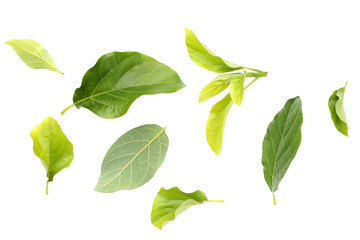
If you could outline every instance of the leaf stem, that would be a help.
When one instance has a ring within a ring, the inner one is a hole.
[[[48,195],[48,189],[49,179],[46,184],[46,195]]]
[[[207,202],[215,202],[224,203],[224,200],[207,200]]]
[[[261,77],[257,77],[249,83],[244,89],[245,90],[246,89],[251,85],[258,79]]]
[[[65,74],[59,70],[55,68],[57,72],[61,73],[63,75]]]
[[[76,105],[74,104],[72,104],[70,105],[64,109],[61,113],[62,116],[67,110],[68,110],[74,106]]]
[[[275,207],[276,205],[276,200],[274,192],[273,193],[273,201]]]

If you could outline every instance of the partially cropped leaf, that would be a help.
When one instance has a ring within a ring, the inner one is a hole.
[[[205,202],[224,202],[221,200],[208,200],[205,194],[198,190],[194,192],[190,193],[185,193],[181,191],[177,186],[167,190],[162,187],[155,198],[152,209],[151,216],[151,221],[154,226],[160,229],[162,229],[169,221],[173,221],[178,215],[189,208],[194,205],[201,204]]]
[[[137,52],[112,52],[101,57],[94,66],[87,71],[83,78],[80,88],[76,89],[73,98],[74,104],[65,109],[62,114],[74,105],[78,108],[85,107],[100,117],[109,119],[119,117],[125,114],[128,110],[131,104],[139,97],[143,95],[150,95],[162,93],[170,93],[175,92],[181,89],[185,86],[177,74],[174,70],[150,57]]]
[[[199,96],[199,103],[203,102],[215,96],[223,91],[229,86],[232,79],[240,75],[242,75],[242,73],[232,73],[230,74],[223,74],[218,76],[210,83],[203,88]]]
[[[219,73],[223,73],[243,69],[244,67],[235,64],[223,59],[216,55],[212,52],[198,40],[196,36],[192,30],[188,28],[185,28],[186,40],[186,44],[190,57],[194,63],[201,67],[214,72]]]
[[[214,152],[218,155],[220,154],[222,147],[222,142],[223,136],[226,120],[226,118],[231,107],[233,103],[230,94],[227,94],[224,98],[214,105],[210,112],[206,127],[206,131],[207,141],[210,146]]]
[[[230,95],[232,99],[233,102],[240,106],[242,102],[244,94],[244,84],[246,76],[246,73],[242,74],[238,75],[240,76],[235,77],[231,80],[230,87]]]
[[[343,106],[345,89],[346,89],[347,81],[345,87],[339,89],[333,92],[329,99],[329,103],[328,103],[331,115],[331,117],[337,130],[346,136],[348,136],[348,130],[344,108]]]
[[[35,41],[26,39],[13,39],[6,42],[6,44],[10,45],[16,52],[23,61],[30,67],[34,69],[46,69],[52,71],[56,71],[62,74],[64,74],[56,68],[54,62],[52,58],[43,46],[39,43]]]
[[[143,125],[129,131],[120,137],[109,149],[103,161],[101,169],[101,175],[97,184],[95,190],[100,192],[109,193],[115,192],[119,190],[126,190],[138,188],[148,182],[154,175],[164,160],[168,147],[169,141],[164,129],[156,125]]]
[[[50,117],[46,117],[42,123],[38,125],[32,130],[30,134],[33,140],[34,144],[33,148],[35,155],[39,157],[47,172],[48,181],[46,188],[46,193],[48,193],[48,182],[53,181],[54,176],[63,169],[70,165],[74,157],[73,150],[73,146],[62,131],[59,125],[56,120]]]
[[[300,97],[296,97],[288,100],[283,108],[277,113],[272,122],[268,125],[267,132],[263,141],[262,152],[262,163],[265,180],[273,194],[278,188],[278,186],[285,174],[296,154],[301,142],[301,128],[303,120],[302,111],[302,106]],[[274,198],[274,205],[275,203],[275,196]]]

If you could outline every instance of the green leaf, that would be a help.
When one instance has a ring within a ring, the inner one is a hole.
[[[35,155],[39,157],[47,172],[48,181],[46,187],[46,194],[48,194],[48,183],[52,181],[55,175],[63,169],[70,165],[74,157],[73,150],[73,146],[62,131],[59,125],[56,120],[51,117],[46,117],[42,123],[38,125],[32,130],[30,134],[33,140],[34,144],[33,148]]]
[[[215,96],[223,91],[229,86],[232,79],[242,74],[243,73],[234,73],[230,74],[223,74],[218,76],[210,83],[203,88],[199,96],[199,103],[203,102]]]
[[[301,142],[301,126],[303,121],[302,110],[302,105],[300,97],[296,97],[288,100],[285,105],[276,115],[273,121],[268,125],[267,132],[263,141],[262,152],[262,163],[265,180],[273,194],[278,188],[278,186],[285,174],[296,154]],[[274,196],[274,205],[276,204]]]
[[[76,89],[73,98],[74,103],[62,111],[63,114],[74,105],[78,108],[85,107],[100,117],[110,119],[119,117],[125,114],[133,102],[139,97],[143,95],[150,95],[162,93],[170,93],[175,92],[181,89],[185,86],[177,74],[174,70],[150,57],[137,52],[114,52],[103,55],[95,65],[87,71],[83,78],[82,83],[80,88]]]
[[[138,188],[148,182],[154,175],[164,160],[168,147],[169,141],[164,129],[156,125],[143,125],[129,131],[120,137],[109,149],[102,163],[101,174],[95,190],[100,192],[109,193],[115,192],[119,190],[126,190]]]
[[[210,146],[214,152],[218,155],[220,154],[222,147],[222,142],[223,136],[226,120],[226,118],[231,107],[233,102],[229,93],[224,98],[214,105],[210,112],[206,127],[206,131],[207,141]]]
[[[333,92],[334,93],[330,96],[328,105],[330,110],[331,116],[332,119],[337,130],[346,136],[348,136],[348,130],[344,108],[343,106],[345,89],[346,89],[347,82],[346,81],[345,87],[339,89]]]
[[[232,99],[233,102],[240,106],[242,102],[244,94],[244,84],[246,76],[246,73],[242,74],[238,75],[240,76],[235,77],[231,80],[230,87],[230,95]]]
[[[155,198],[152,209],[151,216],[151,221],[154,226],[160,229],[162,229],[169,221],[173,221],[177,216],[190,207],[194,205],[201,204],[205,202],[225,202],[222,200],[207,200],[206,195],[202,192],[198,190],[194,192],[190,193],[185,193],[181,191],[178,187],[174,187],[167,190],[162,187]]]
[[[185,28],[186,41],[186,45],[189,53],[189,55],[193,62],[199,66],[208,70],[218,73],[223,73],[243,69],[244,67],[235,64],[223,59],[216,55],[212,52],[198,40],[196,36],[192,30],[188,28]]]
[[[30,67],[34,69],[46,69],[52,71],[56,71],[64,75],[64,73],[58,70],[55,66],[55,64],[52,58],[43,46],[39,43],[35,41],[26,39],[22,39],[20,40],[16,39],[12,39],[4,43],[11,46],[16,52],[21,59]]]

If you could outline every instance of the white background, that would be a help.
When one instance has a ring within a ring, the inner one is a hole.
[[[1,87],[0,102],[1,106],[0,131],[1,158],[0,163],[0,239],[212,239],[359,239],[360,198],[359,149],[360,145],[359,70],[360,42],[359,27],[360,19],[358,1],[195,1],[15,1],[1,1],[0,10],[0,43],[15,38],[36,40],[46,48],[64,75],[46,70],[34,70],[25,65],[9,45],[0,44]],[[177,71],[187,87],[177,93],[140,97],[123,117],[112,120],[101,119],[86,109],[71,108],[63,117],[59,111],[71,104],[74,90],[79,87],[84,73],[104,54],[114,51],[138,51],[165,63]],[[188,56],[184,38],[184,27],[190,27],[204,44],[220,56],[235,63],[269,72],[268,77],[260,79],[246,90],[242,107],[234,105],[228,116],[222,153],[218,158],[206,144],[205,127],[210,109],[225,93],[201,104],[196,103],[202,87],[218,75],[194,65]],[[104,194],[93,191],[98,179],[103,158],[111,144],[125,132],[135,127],[149,123],[166,126],[170,144],[165,161],[152,180],[142,187],[135,190]],[[272,206],[272,196],[263,176],[261,160],[262,143],[267,126],[288,99],[300,95],[303,102],[302,142],[297,155],[276,192],[278,206]],[[57,119],[63,130],[74,145],[75,157],[70,167],[60,172],[49,186],[49,196],[45,196],[46,173],[40,161],[33,153],[30,130],[49,115]],[[225,203],[209,203],[192,207],[160,231],[150,223],[150,214],[153,200],[160,187],[170,188],[174,185],[187,192],[200,189],[211,199],[224,199]],[[345,137],[334,128],[327,105],[328,99],[334,90],[344,86],[346,81],[345,105],[350,137]]]

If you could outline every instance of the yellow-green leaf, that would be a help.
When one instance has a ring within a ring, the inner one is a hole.
[[[54,176],[63,169],[69,166],[74,158],[73,149],[73,145],[67,138],[61,129],[59,125],[56,120],[51,117],[47,117],[38,125],[32,130],[30,134],[33,140],[34,144],[33,148],[35,155],[39,157],[47,172],[48,181],[46,187],[46,193],[48,193],[48,182],[53,181]]]
[[[160,229],[162,229],[169,221],[173,221],[177,216],[192,206],[200,204],[207,202],[225,202],[222,200],[208,200],[205,194],[198,190],[194,192],[190,193],[186,193],[181,191],[178,187],[174,187],[170,189],[161,188],[154,200],[151,215],[151,221],[154,226]]]
[[[233,102],[229,93],[224,98],[214,105],[210,112],[206,127],[206,131],[207,141],[213,151],[218,155],[220,154],[222,147],[222,142],[223,136],[226,120],[226,118],[231,107]]]
[[[13,39],[4,43],[11,46],[16,52],[21,59],[30,67],[34,69],[46,69],[52,71],[56,71],[62,74],[65,74],[58,70],[55,66],[55,64],[52,58],[44,47],[39,43],[33,40],[25,39]]]
[[[230,83],[233,78],[238,76],[242,74],[243,73],[236,73],[232,74],[225,74],[217,76],[214,80],[203,88],[199,96],[199,103],[203,102],[215,96],[220,93],[228,87]]]
[[[331,115],[331,117],[337,130],[346,136],[348,136],[348,130],[345,113],[343,105],[344,99],[344,95],[347,83],[346,81],[345,87],[339,89],[333,92],[334,93],[330,96],[328,104]]]
[[[240,106],[242,102],[244,94],[244,82],[246,77],[246,73],[245,73],[237,76],[232,79],[230,85],[230,95],[232,99],[233,102]]]
[[[219,73],[231,72],[237,70],[245,68],[238,65],[230,62],[221,58],[212,52],[204,45],[199,41],[193,31],[189,28],[185,28],[186,40],[186,44],[190,57],[194,63],[201,67],[214,72]]]

